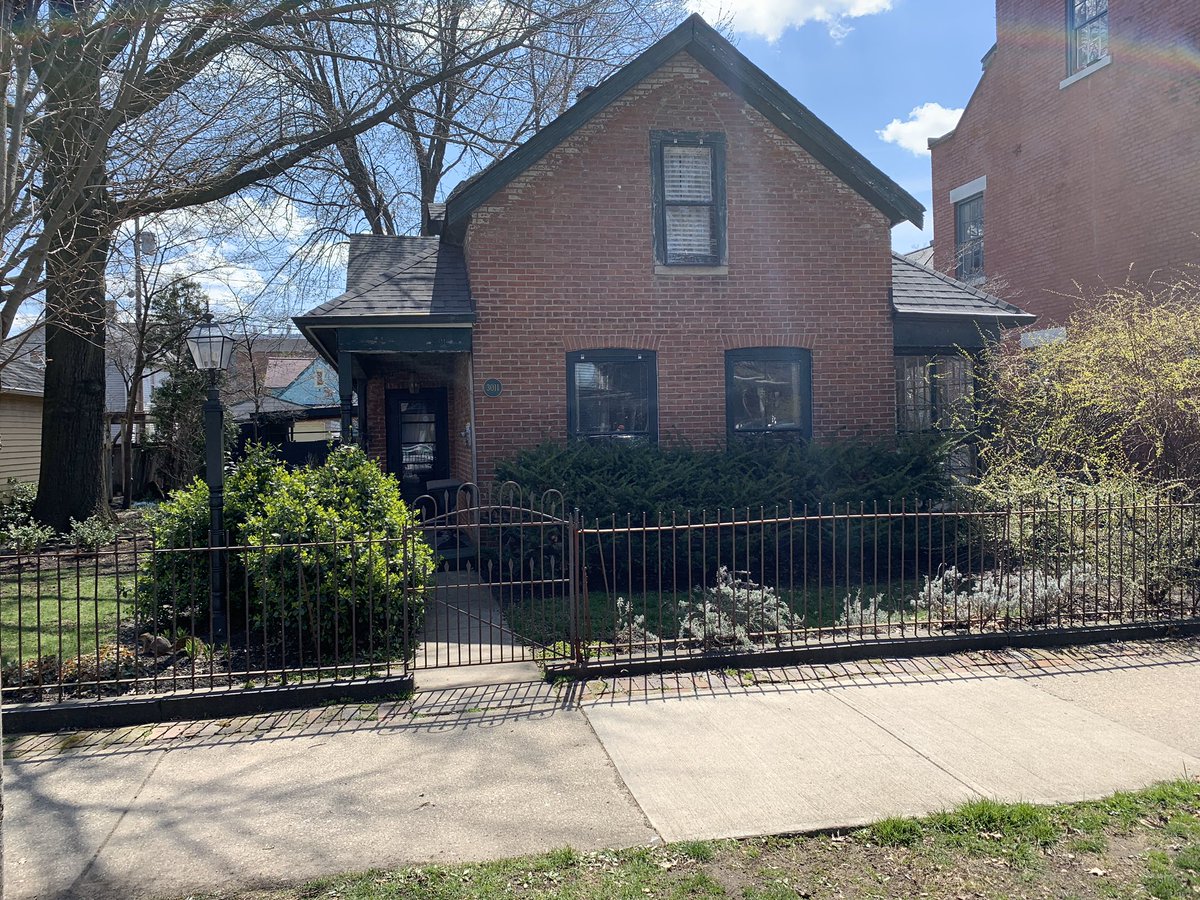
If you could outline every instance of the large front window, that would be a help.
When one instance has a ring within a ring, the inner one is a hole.
[[[1108,0],[1068,0],[1069,74],[1074,74],[1104,59],[1109,54],[1109,37]]]
[[[567,362],[568,394],[568,431],[570,437],[588,439],[657,440],[657,387],[656,360],[654,351],[605,349],[568,354]]]
[[[726,355],[726,397],[727,427],[730,438],[751,435],[781,435],[796,438],[810,438],[812,431],[811,372],[811,354],[806,350],[795,348],[759,348],[728,351]]]
[[[689,265],[714,266],[724,264],[725,233],[724,136],[719,134],[653,132],[651,141],[655,223],[655,246],[657,263],[670,266]]]

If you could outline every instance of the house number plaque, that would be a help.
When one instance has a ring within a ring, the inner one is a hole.
[[[502,393],[503,387],[502,382],[497,379],[489,379],[484,382],[483,391],[485,396],[491,398],[497,397]]]

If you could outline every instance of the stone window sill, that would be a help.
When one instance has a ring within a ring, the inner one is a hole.
[[[654,275],[709,276],[729,276],[728,266],[709,266],[665,265],[657,264],[654,269]]]
[[[1081,80],[1107,67],[1113,61],[1110,55],[1104,57],[1072,75],[1060,82],[1060,89],[1064,89]]]

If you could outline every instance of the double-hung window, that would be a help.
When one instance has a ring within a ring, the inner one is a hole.
[[[1109,37],[1108,0],[1067,0],[1068,36],[1068,75],[1073,75],[1106,58],[1109,52]]]
[[[958,201],[954,205],[956,246],[956,273],[959,280],[967,283],[978,282],[984,280],[984,196],[982,192]]]
[[[797,439],[809,439],[812,434],[811,352],[797,348],[756,348],[726,351],[726,406],[727,430],[730,438],[752,435],[779,435]]]
[[[583,439],[656,440],[658,435],[656,354],[651,350],[599,349],[572,353],[567,355],[568,437]]]
[[[655,250],[657,263],[666,266],[719,266],[725,264],[725,140],[721,133],[668,132],[654,131],[651,136]]]

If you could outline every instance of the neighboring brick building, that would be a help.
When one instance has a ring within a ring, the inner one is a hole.
[[[1200,7],[1198,0],[997,0],[997,44],[984,59],[984,73],[954,133],[931,141],[932,155],[936,267],[970,280],[981,276],[1006,298],[1039,315],[1044,324],[1066,321],[1078,283],[1085,293],[1132,279],[1143,284],[1200,258]]]
[[[980,344],[984,334],[1031,319],[1019,310],[892,255],[889,232],[900,221],[922,222],[922,207],[773,82],[698,17],[692,17],[515,151],[457,188],[430,217],[436,236],[352,238],[346,293],[296,320],[302,330],[338,368],[346,400],[353,388],[361,399],[360,440],[414,491],[440,479],[489,479],[499,458],[546,441],[573,438],[646,439],[713,447],[755,431],[822,439],[886,436],[896,431],[898,370],[904,391],[929,374],[926,357]]]

